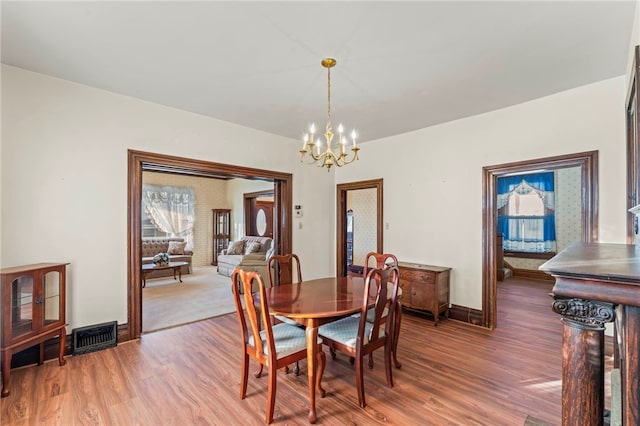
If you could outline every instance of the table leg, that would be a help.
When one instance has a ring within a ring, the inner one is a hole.
[[[178,272],[179,282],[181,283],[183,282],[181,276],[181,269],[182,267],[181,266],[177,268]],[[175,275],[175,270],[174,273]]]
[[[143,288],[146,287],[146,271],[142,271],[142,286]]]
[[[309,403],[310,403],[308,419],[311,424],[315,423],[317,419],[315,404],[315,391],[317,368],[318,365],[317,360],[317,354],[318,346],[317,342],[318,334],[318,321],[315,319],[309,319],[306,328],[307,363],[308,369],[309,397]]]

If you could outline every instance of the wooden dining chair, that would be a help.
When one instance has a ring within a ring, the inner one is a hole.
[[[291,254],[279,255],[274,255],[269,258],[268,263],[268,275],[271,286],[283,284],[289,284],[302,281],[301,267],[299,258],[296,254],[292,253]]]
[[[396,256],[392,254],[387,254],[372,252],[368,252],[365,258],[363,274],[365,278],[372,263],[374,268],[384,268],[390,266],[398,266],[398,260]],[[392,356],[395,367],[399,369],[401,366],[397,358],[397,351],[400,328],[402,313],[401,301],[402,297],[402,288],[399,286],[397,297],[397,301],[394,307],[393,306],[395,317],[394,316],[392,339],[393,339]],[[373,369],[373,355],[370,353],[369,362],[369,367]],[[388,312],[384,312],[381,320],[384,324]],[[368,320],[372,320],[372,314],[371,311],[368,315]]]
[[[232,289],[240,326],[242,339],[242,367],[240,393],[240,400],[245,398],[247,389],[249,360],[250,356],[267,369],[269,378],[267,399],[266,422],[272,423],[275,403],[277,376],[277,370],[289,364],[307,358],[307,352],[305,331],[298,327],[283,323],[272,326],[264,283],[260,275],[255,272],[247,272],[241,269],[235,269],[232,275]],[[318,369],[316,383],[320,396],[324,396],[324,391],[321,387],[321,379],[324,371],[326,359],[321,346],[321,339],[318,338]],[[254,302],[254,297],[251,291],[253,283],[257,283],[259,299],[259,310]],[[263,330],[258,326],[262,319]],[[242,296],[245,300],[243,310]],[[240,295],[240,288],[244,290]]]
[[[351,357],[355,358],[355,366],[356,384],[360,407],[366,407],[364,389],[363,368],[364,356],[383,346],[387,384],[393,388],[391,360],[392,353],[392,335],[386,331],[392,329],[394,312],[392,308],[396,302],[398,287],[399,271],[397,266],[390,266],[384,269],[373,268],[369,270],[365,279],[363,299],[360,317],[350,316],[324,325],[319,328],[318,334],[324,344],[332,350],[331,355],[335,360],[335,351],[346,353]],[[373,309],[373,321],[366,320],[372,297],[375,302]],[[381,319],[385,308],[388,312],[385,326],[381,327]],[[386,285],[391,282],[391,286]]]
[[[267,267],[270,286],[276,286],[282,284],[289,284],[302,281],[301,267],[299,258],[296,254],[290,253],[292,254],[278,255],[273,255],[268,259]],[[275,315],[274,318],[281,322],[296,326],[302,326],[294,320],[283,316]],[[300,371],[299,364],[300,363],[296,362],[294,372],[297,377]],[[288,365],[285,369],[285,372],[289,372]]]

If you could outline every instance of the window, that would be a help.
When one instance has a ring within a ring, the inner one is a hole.
[[[167,237],[168,235],[166,232],[162,231],[159,227],[155,225],[151,219],[146,213],[145,209],[142,209],[142,238],[158,238]]]
[[[193,189],[181,187],[159,186],[144,184],[142,195],[142,237],[158,236],[181,237],[187,242],[187,247],[192,247],[193,239],[193,228],[195,217],[195,198]]]
[[[530,253],[542,253],[555,252],[556,246],[555,227],[554,176],[553,172],[504,177],[498,178],[498,232],[503,232],[503,246],[505,251],[514,251]]]

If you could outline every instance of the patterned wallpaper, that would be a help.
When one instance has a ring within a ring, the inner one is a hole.
[[[370,188],[347,191],[347,210],[353,210],[354,224],[354,237],[353,248],[354,252],[353,265],[364,265],[364,260],[368,252],[376,251],[377,247],[377,192],[375,188]]]
[[[562,250],[572,243],[580,241],[582,237],[581,222],[581,167],[566,168],[555,170],[556,214],[556,226],[557,252]],[[516,268],[523,269],[537,270],[546,260],[514,258],[510,257],[505,259],[509,263]]]
[[[203,266],[211,264],[212,256],[213,215],[212,208],[232,208],[228,205],[227,196],[227,184],[225,180],[180,175],[167,173],[143,172],[143,184],[150,184],[186,187],[194,189],[196,202],[195,209],[196,214],[194,228],[193,266]]]

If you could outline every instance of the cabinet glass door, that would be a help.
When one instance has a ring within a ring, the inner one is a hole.
[[[52,271],[44,275],[43,290],[43,294],[42,301],[44,305],[43,320],[43,325],[46,325],[60,321],[60,272]]]
[[[11,286],[11,296],[12,300],[11,307],[11,336],[14,338],[32,332],[33,328],[33,323],[34,289],[32,276],[20,276],[13,280]]]

